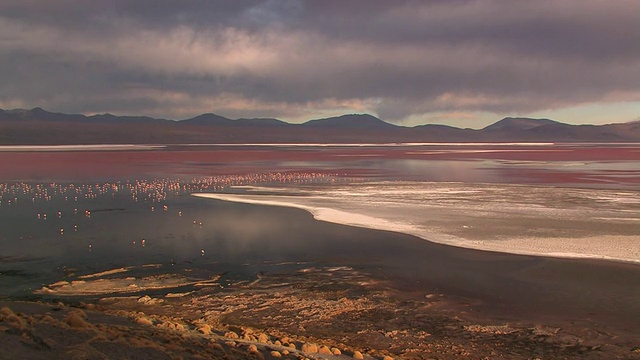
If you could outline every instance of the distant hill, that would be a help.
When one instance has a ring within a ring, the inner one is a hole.
[[[183,124],[195,125],[214,126],[219,126],[221,125],[226,126],[231,124],[234,121],[228,118],[211,113],[207,113],[188,119],[182,121]]]
[[[29,110],[20,109],[8,110],[0,110],[0,120],[11,121],[83,121],[88,118],[84,115],[54,113],[43,110],[42,108],[37,107]]]
[[[335,117],[313,120],[308,121],[302,124],[304,127],[323,128],[346,129],[386,129],[397,128],[398,126],[388,123],[378,118],[368,114],[349,114]]]
[[[255,127],[266,126],[275,126],[280,127],[292,125],[281,120],[272,118],[241,118],[233,121],[236,126],[251,126]]]
[[[369,114],[351,114],[321,119],[310,120],[301,124],[292,124],[273,118],[251,118],[231,119],[211,113],[204,114],[188,119],[178,121],[140,116],[118,116],[110,114],[102,114],[90,116],[49,112],[40,108],[29,109],[0,110],[0,144],[102,144],[145,143],[168,144],[201,143],[341,143],[444,142],[640,142],[640,122],[603,125],[570,125],[548,119],[506,118],[479,130],[467,129],[432,124],[407,127],[394,125]]]
[[[179,121],[180,125],[216,126],[229,127],[241,127],[245,126],[249,127],[272,126],[284,126],[291,125],[278,119],[266,118],[243,118],[234,120],[218,115],[211,113],[207,113],[192,118]]]
[[[561,124],[559,122],[547,119],[518,118],[507,117],[482,129],[488,131],[508,131],[529,130],[540,126]]]
[[[108,113],[104,114],[95,115],[87,117],[87,120],[94,122],[104,123],[108,124],[113,123],[123,124],[134,123],[160,124],[168,120],[150,118],[152,117],[136,116],[116,116]]]

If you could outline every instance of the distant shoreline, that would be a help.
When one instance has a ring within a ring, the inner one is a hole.
[[[353,142],[301,143],[267,142],[243,143],[156,143],[142,144],[132,143],[128,144],[124,143],[68,144],[0,144],[0,152],[27,152],[88,151],[121,151],[144,150],[160,150],[175,147],[191,147],[195,148],[212,147],[309,147],[330,148],[334,147],[357,148],[382,147],[422,147],[426,146],[441,147],[488,147],[495,146],[518,147],[573,146],[602,146],[606,145],[619,147],[640,145],[640,142],[566,142],[558,141],[546,142],[508,141],[502,142],[489,141],[485,142],[369,142],[359,143]]]

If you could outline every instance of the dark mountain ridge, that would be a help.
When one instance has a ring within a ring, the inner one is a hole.
[[[547,119],[518,118],[507,117],[492,124],[482,129],[484,130],[493,131],[522,130],[529,130],[540,126],[549,125],[556,125],[561,123],[553,120]]]
[[[211,126],[230,125],[234,120],[215,114],[211,113],[207,113],[192,118],[180,121],[184,124],[195,125],[213,125]]]
[[[273,118],[251,118],[231,119],[211,113],[203,114],[189,119],[179,120],[158,119],[144,116],[118,116],[110,114],[90,115],[54,113],[38,108],[30,109],[0,110],[0,144],[97,144],[147,143],[168,144],[195,143],[338,143],[361,142],[379,143],[404,142],[640,142],[640,122],[600,125],[570,125],[548,119],[506,118],[479,130],[458,128],[450,126],[429,124],[409,127],[395,125],[368,114],[350,114],[334,117],[310,120],[301,124],[292,124]]]
[[[338,128],[361,129],[385,129],[398,128],[401,126],[394,125],[368,114],[349,114],[341,116],[313,120],[310,120],[302,124],[302,126],[320,128]]]

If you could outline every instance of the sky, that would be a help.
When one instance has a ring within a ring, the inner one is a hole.
[[[210,112],[232,118],[267,117],[295,122],[350,113],[368,113],[395,124],[409,126],[428,123],[480,128],[507,116],[548,118],[572,124],[599,124],[640,120],[640,1],[636,0],[405,0],[266,0],[260,1],[164,0],[0,0],[0,109],[44,107],[48,111],[90,114],[142,115],[171,119],[184,119]]]

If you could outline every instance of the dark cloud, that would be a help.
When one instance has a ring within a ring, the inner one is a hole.
[[[334,112],[361,111],[374,112],[390,120],[446,111],[521,113],[572,106],[597,101],[640,101],[640,45],[639,2],[634,0],[500,1],[485,0],[453,1],[305,1],[291,0],[219,1],[187,0],[178,2],[150,0],[124,1],[1,1],[0,5],[0,108],[41,106],[64,112],[114,112],[181,118],[207,111],[240,116],[274,116],[296,118]]]

